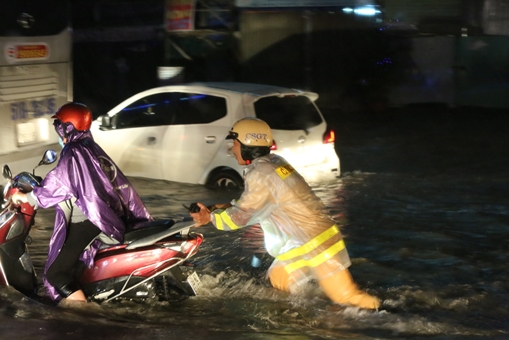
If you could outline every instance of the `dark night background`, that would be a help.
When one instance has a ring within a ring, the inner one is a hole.
[[[135,93],[164,84],[198,81],[233,81],[262,83],[309,90],[319,93],[320,98],[317,103],[327,116],[330,112],[382,112],[390,107],[400,107],[410,104],[442,104],[449,107],[476,106],[504,109],[508,107],[509,54],[507,50],[509,31],[509,8],[505,0],[378,0],[374,2],[380,11],[376,16],[366,17],[344,14],[342,6],[332,7],[236,8],[234,0],[200,0],[196,2],[194,30],[183,32],[166,32],[165,27],[165,0],[52,0],[41,2],[22,0],[3,5],[2,22],[15,21],[19,12],[31,12],[38,18],[34,26],[49,33],[67,19],[73,30],[74,99],[89,104],[97,117]],[[158,66],[184,66],[184,72],[179,78],[163,83],[158,78]],[[352,0],[337,0],[338,4],[357,4]],[[432,48],[422,49],[423,42]]]
[[[72,13],[74,32],[74,54],[75,100],[97,103],[99,111],[108,110],[131,95],[149,88],[161,85],[157,77],[157,66],[167,65],[185,67],[183,82],[202,81],[230,81],[251,82],[309,89],[320,93],[324,98],[337,97],[323,104],[327,106],[345,105],[351,107],[363,103],[376,109],[383,102],[384,90],[389,83],[396,83],[403,80],[407,61],[401,60],[397,66],[382,61],[404,58],[408,47],[401,37],[385,34],[374,27],[364,27],[360,29],[326,30],[317,32],[294,34],[257,54],[248,60],[242,61],[237,57],[238,42],[229,28],[222,26],[222,22],[213,22],[205,28],[205,35],[183,34],[174,35],[170,38],[193,60],[184,59],[174,48],[165,49],[166,36],[162,26],[162,1],[110,3],[78,2],[73,3]],[[310,76],[304,73],[305,58],[312,60],[313,66]],[[126,24],[136,28],[132,30],[125,29]],[[238,25],[233,18],[229,18],[233,25]],[[93,8],[100,8],[100,14]]]
[[[394,104],[388,99],[390,88],[431,81],[418,72],[412,53],[416,37],[452,37],[460,41],[462,32],[467,30],[470,38],[485,36],[481,21],[483,0],[448,1],[433,7],[434,1],[425,6],[419,0],[404,2],[408,12],[424,9],[424,14],[415,17],[406,24],[386,18],[402,6],[400,1],[378,1],[382,13],[376,18],[353,18],[342,13],[341,8],[323,8],[238,9],[231,0],[197,1],[194,31],[166,33],[164,29],[164,2],[160,0],[86,1],[78,0],[72,2],[68,9],[73,28],[74,76],[74,99],[87,103],[93,108],[95,115],[102,114],[133,94],[163,84],[157,77],[157,66],[184,66],[183,76],[172,82],[213,81],[233,81],[263,83],[310,90],[321,94],[317,104],[329,116],[335,112],[352,113],[356,112],[373,113],[382,112]],[[247,56],[246,47],[263,46],[264,35],[287,30],[282,39]],[[466,69],[460,63],[458,54],[454,65],[445,71],[455,73],[450,77],[456,92],[462,86],[457,81]],[[298,21],[290,30],[272,22],[286,20]],[[312,16],[310,29],[306,28],[306,16]],[[508,78],[508,70],[506,65],[499,73]],[[270,30],[257,33],[257,25]],[[438,100],[434,104],[452,105]],[[463,103],[452,103],[459,107]],[[210,9],[220,9],[213,13]],[[505,103],[498,108],[506,108]],[[459,4],[454,8],[452,2]]]

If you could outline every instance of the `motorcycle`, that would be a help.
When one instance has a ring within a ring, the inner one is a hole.
[[[152,299],[166,301],[180,300],[196,294],[201,286],[201,282],[189,259],[195,255],[203,240],[203,235],[190,231],[194,224],[189,218],[172,219],[152,221],[144,223],[126,231],[123,244],[109,245],[104,244],[96,254],[93,267],[89,268],[83,265],[76,269],[79,282],[88,300],[100,303],[120,299]],[[38,285],[38,278],[28,250],[31,240],[29,235],[37,210],[27,203],[13,201],[11,197],[18,190],[25,193],[30,192],[36,186],[40,185],[42,178],[35,175],[35,169],[40,166],[54,163],[58,157],[54,150],[47,150],[38,165],[31,172],[22,172],[13,177],[8,165],[3,166],[3,177],[8,180],[3,191],[3,202],[0,217],[0,285],[11,286],[28,296],[35,294]]]

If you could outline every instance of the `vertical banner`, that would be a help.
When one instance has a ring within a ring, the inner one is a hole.
[[[165,27],[166,31],[187,31],[194,30],[195,2],[195,0],[165,0]]]

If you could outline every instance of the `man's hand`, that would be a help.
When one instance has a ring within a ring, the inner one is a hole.
[[[12,202],[17,203],[15,204],[26,203],[28,202],[27,199],[26,194],[18,191],[14,193],[13,193],[11,197]]]
[[[197,202],[199,203],[196,203],[200,209],[199,212],[194,213],[190,212],[190,215],[193,219],[196,224],[196,228],[197,227],[210,223],[210,211],[204,204]]]

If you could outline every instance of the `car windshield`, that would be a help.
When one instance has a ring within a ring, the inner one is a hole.
[[[277,96],[265,97],[260,99],[254,103],[256,114],[257,117],[265,121],[272,129],[285,130],[307,130],[322,123],[322,118],[310,99],[305,96],[292,96],[279,97]]]

